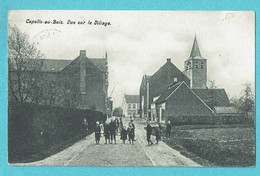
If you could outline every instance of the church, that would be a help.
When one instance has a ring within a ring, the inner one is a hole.
[[[152,75],[145,75],[143,76],[139,92],[140,104],[140,117],[146,118],[157,121],[164,121],[168,119],[173,119],[177,122],[194,121],[205,121],[205,118],[210,119],[215,115],[214,107],[226,107],[230,106],[230,102],[226,93],[225,89],[215,89],[207,87],[207,60],[201,56],[197,39],[195,36],[189,58],[184,61],[184,71],[179,70],[172,62],[170,58],[168,58],[165,64],[156,72]]]

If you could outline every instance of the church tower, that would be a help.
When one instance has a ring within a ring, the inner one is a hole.
[[[193,89],[206,89],[207,85],[207,61],[205,58],[201,57],[201,55],[196,37],[196,34],[195,36],[191,52],[190,57],[185,61],[184,66],[184,72],[183,72],[190,80],[190,87]]]

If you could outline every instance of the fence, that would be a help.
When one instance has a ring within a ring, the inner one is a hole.
[[[100,112],[97,112],[89,110],[85,110],[66,108],[48,106],[44,106],[26,103],[27,104],[17,104],[9,103],[8,110],[8,158],[9,162],[27,162],[42,159],[47,156],[52,154],[65,147],[69,144],[73,144],[74,143],[82,138],[82,123],[84,118],[86,118],[88,122],[89,126],[89,132],[93,131],[95,123],[98,120],[105,121],[106,116]]]

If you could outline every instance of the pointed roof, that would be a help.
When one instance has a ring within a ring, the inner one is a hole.
[[[198,44],[196,37],[196,34],[195,36],[192,49],[191,52],[190,57],[194,57],[198,56],[201,57],[201,55]]]
[[[154,103],[160,103],[165,102],[174,91],[179,88],[179,86],[184,82],[174,82],[171,84],[166,88],[164,90],[160,96],[159,97]]]

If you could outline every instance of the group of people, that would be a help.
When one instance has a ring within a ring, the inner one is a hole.
[[[158,122],[154,129],[154,133],[156,138],[156,144],[158,144],[161,139],[163,129],[161,124]],[[149,119],[147,122],[146,132],[147,134],[147,139],[148,145],[153,145],[153,143],[151,139],[151,135],[153,134],[153,127],[151,125]],[[168,121],[166,127],[166,138],[168,138],[168,140],[171,136],[171,132],[172,126],[170,121]]]
[[[116,136],[120,134],[120,138],[123,142],[124,145],[127,139],[128,139],[130,144],[134,144],[135,138],[135,124],[133,123],[133,119],[131,119],[129,123],[127,129],[126,127],[123,123],[122,118],[118,119],[118,118],[114,119],[112,118],[107,120],[104,123],[97,121],[95,127],[95,141],[97,145],[98,143],[99,145],[101,136],[103,135],[105,139],[105,144],[112,144],[112,143],[116,144],[117,142]],[[163,129],[161,124],[157,123],[155,127],[152,127],[149,120],[147,121],[146,132],[148,145],[153,145],[153,143],[151,139],[151,137],[154,133],[156,140],[156,144],[158,144],[161,139]],[[172,126],[170,121],[168,121],[166,127],[166,139],[170,139],[171,135]],[[86,120],[87,119],[84,119],[83,124],[84,125],[83,129],[83,135],[87,136],[88,130],[88,124]]]
[[[118,119],[115,119],[115,120],[111,118],[110,120],[105,121],[104,125],[98,121],[96,122],[95,131],[95,140],[96,144],[98,144],[100,143],[100,139],[103,132],[103,134],[105,138],[105,144],[110,143],[108,144],[112,144],[114,142],[115,145],[117,142],[116,137],[119,133],[121,137],[120,138],[123,142],[125,145],[125,142],[128,138],[130,143],[130,144],[134,144],[135,130],[135,126],[132,119],[128,124],[128,128],[126,130],[126,126],[123,125],[122,118]]]

